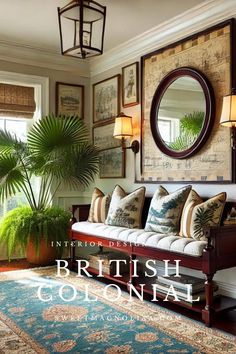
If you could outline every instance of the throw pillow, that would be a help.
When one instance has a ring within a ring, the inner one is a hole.
[[[180,234],[180,236],[185,237],[191,237],[191,223],[193,212],[195,206],[201,204],[203,201],[201,197],[193,190],[191,190],[188,197],[184,207],[181,219]]]
[[[146,191],[145,187],[141,187],[129,194],[127,194],[118,184],[114,190],[112,196],[107,218],[105,222],[106,224],[114,226],[118,226],[130,228],[141,228],[141,220],[142,212],[145,196],[145,191]]]
[[[92,195],[91,205],[89,213],[88,221],[90,222],[97,223],[104,223],[106,219],[111,199],[111,198],[110,194],[105,195],[102,191],[97,188],[95,188]]]
[[[226,193],[223,192],[215,196],[200,204],[196,205],[193,209],[191,222],[190,229],[190,234],[192,238],[199,240],[206,240],[204,233],[203,228],[209,226],[220,226],[221,219],[225,204],[226,200]]]
[[[167,234],[173,234],[175,235],[179,233],[179,228],[180,220],[183,208],[191,189],[191,186],[187,186],[169,194],[164,187],[160,186],[155,193],[152,199],[149,210],[146,224],[145,231],[153,231],[158,233]]]

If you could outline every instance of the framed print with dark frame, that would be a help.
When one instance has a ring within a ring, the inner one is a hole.
[[[99,82],[93,85],[93,123],[97,123],[108,120],[114,118],[119,114],[120,108],[120,75],[116,75],[112,77]]]
[[[121,139],[116,139],[113,137],[114,127],[115,125],[114,120],[110,122],[106,122],[99,125],[95,125],[93,128],[92,132],[93,138],[93,144],[100,150],[104,150],[113,148],[120,147],[122,146],[122,142]]]
[[[122,103],[123,107],[127,107],[131,106],[136,105],[139,103],[139,64],[140,63],[136,62],[122,68]]]
[[[76,115],[80,118],[84,119],[84,86],[80,85],[71,84],[60,82],[56,82],[56,114],[67,115]]]
[[[99,177],[102,178],[125,178],[125,150],[122,149],[122,147],[117,147],[115,148],[108,149],[104,150],[101,150],[99,154],[100,159],[99,164]]]

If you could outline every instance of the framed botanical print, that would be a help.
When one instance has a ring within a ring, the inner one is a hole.
[[[120,75],[117,75],[110,78],[97,83],[93,85],[93,122],[96,123],[108,120],[114,118],[119,114],[120,106]]]
[[[117,148],[113,148],[105,150],[100,151],[99,156],[99,172],[100,178],[124,178],[125,176],[125,151],[120,147],[115,147]]]
[[[140,63],[136,62],[134,63],[126,66],[122,68],[122,103],[123,107],[127,107],[135,105],[139,103],[139,64]]]
[[[56,82],[56,114],[67,115],[76,115],[80,118],[84,118],[84,86],[80,85],[69,84],[60,82]]]
[[[101,125],[95,126],[93,128],[93,144],[100,150],[104,150],[113,148],[120,147],[122,143],[121,139],[115,139],[113,136],[115,122],[113,121],[110,122],[102,123]]]

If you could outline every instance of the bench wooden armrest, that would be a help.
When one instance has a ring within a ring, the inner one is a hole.
[[[74,222],[79,221],[86,221],[88,219],[90,207],[90,204],[80,204],[76,205],[72,205],[72,213],[74,220]],[[75,216],[75,213],[77,217],[78,215],[78,221]]]
[[[215,256],[215,265],[218,271],[220,269],[225,269],[231,267],[236,266],[236,225],[226,225],[224,226],[212,226],[205,229],[204,232],[208,242],[206,248],[205,246],[205,251],[210,251],[212,248],[212,253],[215,253],[214,258]]]

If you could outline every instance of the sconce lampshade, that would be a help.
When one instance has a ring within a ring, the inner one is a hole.
[[[132,119],[132,117],[130,116],[125,115],[124,113],[120,113],[116,118],[115,121],[115,125],[114,130],[113,137],[119,139],[131,137],[133,136]]]
[[[220,124],[227,127],[232,127],[236,126],[236,95],[228,95],[223,98],[222,114],[221,112],[221,115]]]
[[[101,55],[103,53],[103,49],[106,14],[106,7],[101,5],[97,2],[92,0],[72,0],[65,6],[61,8],[58,7],[58,15],[61,51],[62,55],[72,56],[83,59],[97,55]]]

